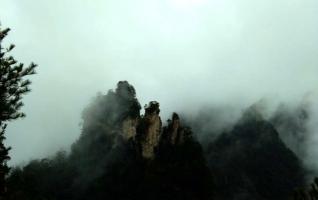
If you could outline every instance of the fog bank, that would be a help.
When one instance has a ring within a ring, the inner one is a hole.
[[[165,120],[174,111],[195,114],[204,107],[227,107],[237,113],[263,98],[271,100],[269,110],[274,110],[280,102],[290,105],[297,105],[309,94],[317,94],[318,55],[318,2],[314,0],[292,0],[257,2],[250,0],[203,0],[199,1],[179,0],[116,0],[103,1],[71,0],[67,1],[13,0],[2,0],[0,8],[1,25],[12,29],[6,40],[7,44],[14,42],[17,46],[13,53],[17,60],[27,63],[33,61],[39,65],[38,74],[33,78],[32,91],[24,100],[25,105],[23,109],[27,115],[25,119],[10,123],[7,133],[7,144],[13,147],[10,164],[16,164],[34,158],[43,157],[61,148],[67,148],[80,134],[81,111],[98,91],[105,93],[116,85],[118,80],[127,80],[137,89],[137,96],[142,105],[156,99],[161,105],[161,115]],[[308,123],[308,130],[313,133],[317,131],[317,95],[311,95],[313,108],[309,111],[313,113]],[[313,159],[318,152],[315,147],[318,141],[317,135],[311,134],[312,138],[307,145],[313,147],[308,154]],[[318,164],[308,161],[310,165],[317,166]]]

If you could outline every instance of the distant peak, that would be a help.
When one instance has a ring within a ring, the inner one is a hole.
[[[254,121],[264,121],[264,118],[262,114],[262,109],[259,104],[253,104],[253,105],[247,108],[243,113],[241,120],[242,122],[251,121],[251,120]]]

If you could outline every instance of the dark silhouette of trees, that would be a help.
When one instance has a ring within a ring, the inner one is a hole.
[[[154,158],[149,160],[142,157],[137,141],[131,138],[127,140],[121,135],[122,121],[130,117],[139,117],[141,108],[134,91],[133,87],[126,82],[119,82],[115,91],[110,91],[105,95],[98,95],[88,107],[83,111],[83,122],[82,133],[78,140],[72,145],[71,151],[67,154],[60,152],[54,156],[46,159],[32,161],[23,167],[14,168],[7,179],[8,189],[8,200],[41,200],[45,199],[56,200],[101,200],[105,199],[114,200],[136,200],[143,199],[160,200],[164,199],[168,200],[191,199],[201,200],[212,199],[212,176],[207,166],[201,146],[192,135],[191,129],[185,128],[181,130],[187,132],[186,137],[182,137],[182,142],[177,143],[163,142],[157,150]],[[169,128],[165,128],[167,134],[171,133],[171,123]],[[136,130],[142,131],[143,125]]]
[[[267,121],[252,107],[245,111],[241,118],[231,131],[220,134],[208,147],[206,153],[209,166],[214,174],[216,189],[221,199],[229,200],[234,199],[257,199],[261,200],[265,199],[278,200],[286,199],[291,196],[294,189],[305,185],[304,176],[305,172],[303,168],[302,164],[295,154],[287,147],[280,138],[279,134],[273,125]]]
[[[24,166],[12,169],[7,179],[8,190],[6,200],[91,200],[137,200],[141,199],[162,200],[210,200],[214,199],[229,200],[238,199],[269,200],[284,200],[291,199],[295,188],[304,187],[304,172],[300,162],[294,153],[285,146],[274,126],[265,120],[261,115],[252,108],[247,110],[242,117],[229,132],[222,133],[204,149],[196,138],[196,134],[175,112],[162,129],[158,144],[154,149],[154,158],[143,157],[140,142],[149,124],[143,123],[140,113],[141,108],[134,89],[127,81],[118,82],[117,90],[110,90],[106,95],[100,94],[84,109],[83,115],[82,132],[78,140],[74,142],[70,152],[58,152],[54,156],[40,160],[34,160]],[[318,178],[310,188],[299,190],[294,193],[295,200],[318,200]],[[135,138],[124,138],[123,125],[124,120],[132,118],[140,119],[136,126]],[[154,109],[154,112],[159,111],[158,102],[145,109]]]
[[[312,182],[308,188],[300,188],[294,191],[293,200],[318,200],[318,177],[314,178],[313,184]]]
[[[5,183],[5,177],[9,171],[9,167],[7,166],[7,162],[10,158],[8,154],[11,147],[5,147],[4,143],[5,137],[5,130],[7,126],[7,122],[26,116],[20,109],[23,105],[22,99],[23,95],[30,91],[29,87],[32,82],[24,77],[31,75],[35,73],[36,64],[32,63],[27,67],[24,67],[24,63],[20,63],[11,56],[10,53],[15,46],[16,45],[11,44],[8,48],[3,48],[2,43],[4,39],[7,35],[10,30],[11,29],[7,28],[2,30],[0,26],[0,199],[2,198],[6,190]]]

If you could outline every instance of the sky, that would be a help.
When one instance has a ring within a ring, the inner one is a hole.
[[[34,158],[41,158],[61,149],[66,149],[79,137],[82,110],[98,92],[106,93],[109,89],[113,89],[119,80],[128,80],[136,89],[138,97],[142,105],[152,100],[158,100],[161,105],[161,115],[165,119],[174,111],[183,111],[194,112],[205,105],[226,105],[243,108],[263,98],[277,101],[296,103],[307,97],[317,101],[318,82],[318,0],[133,0],[57,0],[53,1],[33,0],[0,0],[0,20],[3,27],[8,27],[12,29],[4,44],[14,43],[16,47],[12,54],[19,61],[27,64],[32,61],[38,64],[37,75],[32,77],[32,92],[25,96],[23,110],[28,116],[24,119],[10,123],[7,132],[7,145],[12,145],[10,165],[20,164]]]

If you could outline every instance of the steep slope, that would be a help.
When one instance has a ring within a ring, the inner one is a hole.
[[[140,115],[141,107],[136,97],[135,89],[126,81],[120,81],[115,90],[111,90],[105,95],[98,95],[84,111],[83,116],[82,132],[78,140],[74,142],[69,155],[60,152],[50,158],[32,161],[23,167],[14,169],[8,180],[8,200],[41,200],[45,199],[54,200],[137,200],[141,199],[152,200],[210,200],[214,199],[225,200],[287,200],[295,188],[303,185],[303,175],[300,163],[295,154],[286,147],[273,125],[265,120],[255,107],[248,109],[234,127],[229,131],[220,135],[207,145],[205,152],[192,131],[184,122],[177,113],[173,113],[166,126],[162,125],[159,103],[154,101],[145,106],[144,114]],[[197,125],[206,123],[204,119]],[[204,127],[206,133],[209,126]]]
[[[164,200],[208,200],[212,199],[212,178],[204,157],[201,146],[192,136],[191,130],[181,125],[178,115],[174,114],[167,127],[163,127],[159,114],[160,110],[158,102],[150,102],[145,108],[145,115],[140,115],[140,106],[134,88],[126,80],[118,83],[115,91],[110,90],[106,95],[98,95],[94,100],[83,112],[83,123],[82,132],[79,138],[73,145],[69,156],[63,153],[52,158],[32,161],[23,168],[16,168],[8,179],[10,188],[8,199],[13,200],[23,199],[30,200],[41,200],[45,199],[56,200],[102,200],[106,199],[115,200],[135,200],[139,199]]]
[[[218,192],[221,199],[264,199],[279,200],[288,199],[294,189],[304,183],[302,167],[298,159],[292,151],[287,148],[280,138],[278,133],[272,124],[264,120],[261,114],[253,106],[244,113],[242,117],[230,132],[221,134],[214,142],[210,144],[207,151],[208,163],[215,175],[215,179]]]
[[[145,115],[140,115],[140,107],[133,88],[128,82],[119,82],[115,92],[110,91],[107,95],[102,96],[84,111],[84,122],[82,135],[73,146],[70,158],[78,173],[72,187],[81,189],[74,199],[102,199],[106,196],[110,199],[165,199],[170,200],[185,199],[212,199],[212,178],[204,158],[201,146],[192,136],[191,130],[181,125],[178,115],[174,114],[167,127],[162,127],[159,103],[154,101],[145,106]]]

